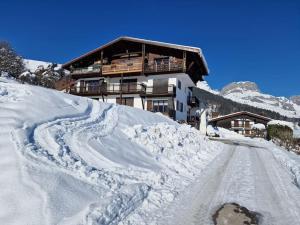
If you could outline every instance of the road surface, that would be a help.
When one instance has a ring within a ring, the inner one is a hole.
[[[193,185],[188,188],[183,195],[178,198],[166,211],[166,215],[161,224],[196,225],[206,225],[213,224],[212,220],[212,216],[220,206],[226,203],[234,202],[260,214],[260,219],[259,224],[266,225],[292,225],[300,224],[300,189],[294,184],[292,174],[276,160],[271,149],[264,147],[256,146],[254,141],[234,141],[226,140],[225,143],[230,145],[229,150],[224,150],[202,174]]]

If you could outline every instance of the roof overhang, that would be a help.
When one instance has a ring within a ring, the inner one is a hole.
[[[233,117],[245,115],[261,119],[267,121],[271,121],[272,119],[268,117],[267,117],[257,114],[245,111],[240,111],[242,112],[237,112],[229,114],[222,116],[217,117],[210,120],[208,121],[211,122],[215,122],[231,118]]]
[[[174,44],[168,43],[149,40],[125,36],[122,36],[104,45],[78,57],[73,59],[66,63],[62,65],[63,68],[67,68],[72,64],[82,59],[95,53],[99,52],[109,46],[120,41],[127,41],[150,45],[163,47],[168,48],[176,49],[188,52],[195,53],[199,58],[203,65],[204,70],[202,75],[208,75],[209,71],[207,63],[201,49],[199,48],[188,46]]]

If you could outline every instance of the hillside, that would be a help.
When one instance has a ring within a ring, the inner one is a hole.
[[[206,82],[201,83],[197,83],[198,87],[193,89],[194,94],[204,103],[210,106],[211,110],[219,111],[222,115],[234,112],[241,111],[248,111],[259,114],[264,115],[271,118],[281,120],[296,121],[300,121],[300,105],[297,104],[297,97],[292,97],[293,101],[283,97],[276,97],[269,95],[261,93],[258,87],[255,83],[249,82],[239,82],[230,84],[226,86],[220,91],[212,90]]]

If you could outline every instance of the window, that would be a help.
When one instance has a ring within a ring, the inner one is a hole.
[[[123,97],[121,102],[121,98],[119,97],[116,98],[116,103],[119,104],[123,105],[132,106],[133,108],[134,104],[134,98],[132,97]]]
[[[180,103],[180,112],[183,112],[183,103]]]
[[[178,80],[178,89],[181,89],[181,82],[182,81]]]
[[[161,112],[163,113],[168,112],[168,100],[153,100],[153,111],[156,112]]]
[[[178,100],[176,102],[176,110],[179,111],[180,111],[180,104]]]

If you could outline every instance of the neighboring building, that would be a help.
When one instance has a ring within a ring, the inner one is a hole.
[[[171,117],[176,120],[189,120],[192,107],[198,107],[199,103],[198,99],[192,96],[191,88],[199,81],[203,81],[203,76],[208,74],[208,70],[206,62],[201,50],[198,48],[165,43],[128,37],[121,37],[103,46],[85,54],[63,65],[63,68],[69,70],[72,79],[75,80],[75,84],[70,87],[70,93],[76,95],[85,96],[106,102],[127,105],[154,112],[160,112]]]
[[[267,127],[268,122],[272,120],[270,118],[249,112],[242,111],[244,112],[238,112],[213,118],[209,121],[209,124],[214,125],[212,126],[222,127],[236,132],[243,135],[248,136],[262,136],[262,126]],[[259,126],[256,124],[260,124]]]

